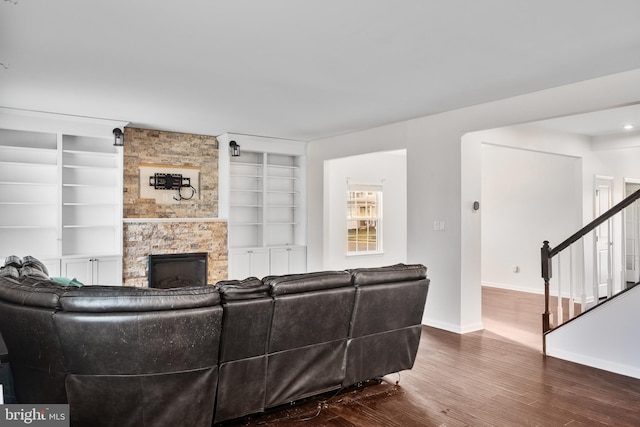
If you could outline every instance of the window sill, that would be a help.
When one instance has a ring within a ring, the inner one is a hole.
[[[349,252],[345,255],[348,257],[354,257],[373,256],[384,255],[384,251],[372,251],[368,252]]]

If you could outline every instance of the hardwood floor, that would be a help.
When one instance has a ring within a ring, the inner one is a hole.
[[[417,358],[414,369],[385,377],[384,381],[374,382],[357,389],[350,389],[306,400],[298,404],[222,424],[228,426],[291,425],[347,427],[394,426],[590,426],[640,426],[640,380],[606,372],[542,355],[540,339],[542,296],[489,288],[483,290],[483,319],[486,330],[460,335],[424,326]]]

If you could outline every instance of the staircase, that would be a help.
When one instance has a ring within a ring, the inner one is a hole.
[[[600,356],[592,356],[580,352],[600,354],[598,348],[616,345],[608,340],[602,340],[604,334],[607,338],[618,337],[617,342],[622,347],[618,352],[640,353],[640,348],[637,344],[640,334],[637,328],[638,320],[633,320],[640,312],[640,286],[635,287],[640,280],[640,191],[639,189],[554,248],[545,240],[541,249],[541,267],[545,290],[545,308],[542,318],[544,354],[570,359],[559,355],[566,353],[577,355],[586,360],[593,358],[600,360]],[[632,349],[627,347],[626,342],[634,342]],[[613,360],[610,364],[616,365],[621,362]],[[603,328],[611,322],[611,329]],[[640,354],[636,354],[636,359],[640,361]]]

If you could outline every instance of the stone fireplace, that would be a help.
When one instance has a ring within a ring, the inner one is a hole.
[[[214,219],[206,220],[193,219],[187,220],[143,219],[125,219],[124,228],[124,247],[123,282],[124,286],[148,287],[148,256],[154,254],[174,254],[202,252],[207,254],[208,277],[207,283],[212,284],[227,278],[227,267],[228,263],[227,248],[227,221]]]
[[[212,136],[178,133],[126,127],[125,132],[124,157],[123,195],[123,286],[147,287],[149,283],[148,274],[149,256],[159,254],[206,253],[208,270],[206,284],[212,284],[227,278],[228,257],[227,252],[227,221],[218,218],[218,141]],[[154,199],[140,197],[140,186],[149,184],[141,182],[140,169],[143,165],[153,165],[192,168],[199,170],[199,191],[197,197],[172,204],[160,204]]]

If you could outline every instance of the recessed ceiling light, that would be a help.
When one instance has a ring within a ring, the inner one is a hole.
[[[625,124],[623,128],[626,130],[630,130],[634,128],[634,125],[630,124],[627,124],[626,126]]]

